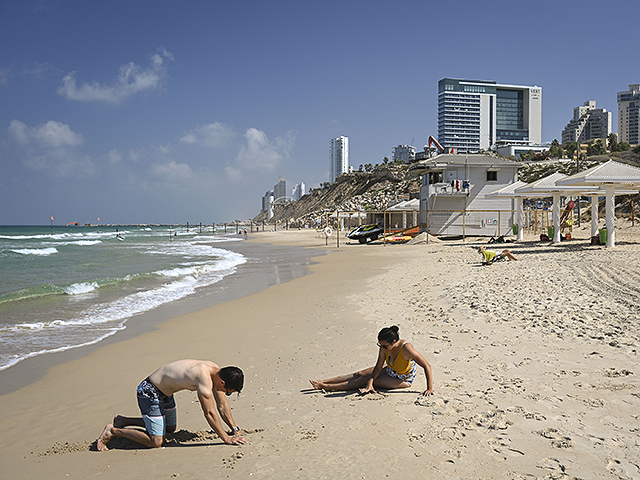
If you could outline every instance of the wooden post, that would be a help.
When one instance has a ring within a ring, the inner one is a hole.
[[[426,242],[428,245],[429,241],[429,210],[426,210]]]
[[[465,241],[466,237],[466,209],[462,211],[463,215],[463,241]]]

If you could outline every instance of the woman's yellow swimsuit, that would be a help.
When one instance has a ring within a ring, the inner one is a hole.
[[[393,363],[391,365],[389,352],[385,352],[386,362],[388,366],[386,367],[385,372],[390,376],[412,384],[416,376],[416,365],[414,360],[406,360],[402,354],[404,345],[408,342],[405,342],[402,346],[399,353]]]

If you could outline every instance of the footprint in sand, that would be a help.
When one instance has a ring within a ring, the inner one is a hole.
[[[551,445],[556,448],[572,448],[573,444],[572,439],[561,434],[557,429],[553,428],[545,428],[545,429],[533,432],[544,437],[551,440]]]

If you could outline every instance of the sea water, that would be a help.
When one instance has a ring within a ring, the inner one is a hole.
[[[0,371],[26,358],[96,343],[124,328],[131,318],[167,303],[182,299],[235,273],[236,267],[246,261],[244,255],[224,248],[225,244],[239,240],[238,236],[217,231],[181,227],[177,228],[146,226],[127,227],[85,226],[54,227],[44,226],[0,226]]]

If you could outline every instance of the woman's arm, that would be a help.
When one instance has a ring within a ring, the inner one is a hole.
[[[406,353],[405,358],[413,360],[424,369],[427,381],[427,389],[420,394],[425,395],[433,395],[433,380],[431,367],[424,357],[410,344],[406,342],[403,346],[404,352]]]
[[[378,358],[375,366],[370,378],[369,379],[365,388],[361,388],[360,391],[362,394],[370,392],[376,393],[373,385],[375,380],[381,372],[385,361],[385,354],[382,348],[379,348]]]

